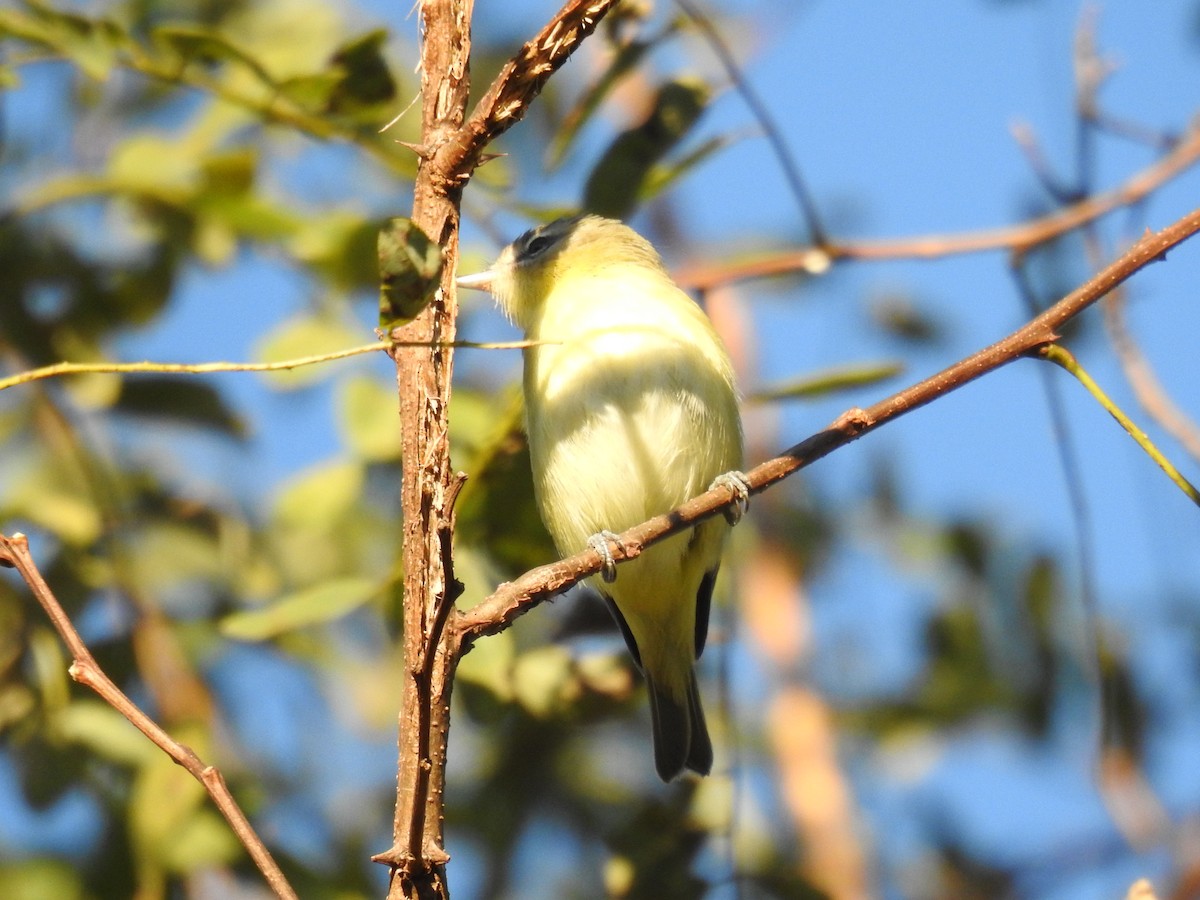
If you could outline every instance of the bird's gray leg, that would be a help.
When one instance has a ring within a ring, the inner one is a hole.
[[[603,561],[600,572],[602,578],[607,584],[615,581],[617,577],[616,565],[608,545],[610,541],[624,551],[625,546],[616,533],[608,530],[601,530],[588,539],[587,546],[598,553]]]
[[[750,486],[747,475],[740,471],[734,470],[718,476],[709,487],[710,490],[720,487],[728,488],[735,496],[736,502],[724,510],[725,518],[731,526],[737,525],[749,507]]]

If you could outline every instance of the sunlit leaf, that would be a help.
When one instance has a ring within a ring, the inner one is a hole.
[[[847,390],[878,383],[895,377],[904,371],[904,364],[898,361],[838,367],[749,393],[746,398],[748,402],[759,403],[798,399],[812,399]]]
[[[324,3],[319,0],[260,0],[250,4],[241,4],[221,23],[227,34],[236,35],[238,47],[253,55],[258,64],[272,75],[273,85],[284,79],[323,71],[329,68],[329,60],[346,38],[345,9],[337,4]]]
[[[235,62],[243,65],[263,82],[271,86],[274,82],[270,74],[259,60],[248,51],[240,47],[223,34],[211,28],[195,25],[172,24],[157,26],[152,33],[153,38],[163,46],[175,52],[182,60],[209,66],[227,62]]]
[[[240,195],[223,195],[200,192],[197,196],[193,205],[202,224],[218,225],[232,235],[261,240],[276,240],[289,237],[301,227],[302,221],[296,213],[261,197],[250,194]]]
[[[10,859],[0,863],[0,895],[10,900],[81,900],[85,895],[80,875],[65,862],[47,858],[22,859]]]
[[[351,347],[363,342],[363,336],[338,321],[327,317],[301,316],[287,321],[275,327],[257,345],[257,358],[267,362],[280,362],[306,356],[329,353]],[[267,380],[280,389],[294,389],[312,384],[329,376],[331,365],[310,365],[291,370],[265,373]]]
[[[184,203],[199,183],[199,159],[188,154],[183,144],[170,141],[157,135],[139,134],[124,140],[115,147],[109,161],[108,170],[114,189],[144,191],[171,198],[175,202]]]
[[[274,520],[286,526],[330,525],[354,507],[362,489],[364,476],[362,465],[357,462],[337,462],[311,468],[291,480],[278,495],[274,507]]]
[[[470,653],[463,657],[458,670],[458,678],[464,682],[483,688],[501,702],[510,702],[513,695],[513,673],[512,668],[516,655],[515,641],[511,631],[506,631],[477,642]]]
[[[304,109],[315,112],[322,111],[328,108],[332,96],[343,79],[341,72],[328,71],[290,77],[281,81],[278,86],[280,94]]]
[[[297,629],[333,621],[362,606],[380,594],[380,584],[375,580],[358,577],[348,577],[327,581],[283,596],[260,608],[241,611],[226,616],[220,623],[220,631],[227,637],[239,640],[252,641],[266,640]]]
[[[572,694],[578,695],[578,683],[572,671],[570,653],[562,646],[550,645],[524,653],[517,658],[513,672],[514,698],[530,713],[539,717],[546,717],[561,711],[568,705]]]
[[[124,765],[137,766],[146,762],[149,756],[162,753],[123,716],[110,706],[99,700],[82,699],[76,700],[57,712],[50,724],[56,735],[69,742],[83,745],[98,756]]]
[[[378,284],[380,275],[377,243],[380,225],[378,221],[348,210],[338,210],[319,217],[311,217],[298,223],[295,235],[289,243],[289,250],[300,260],[317,270],[336,286],[346,289]]]
[[[169,592],[177,586],[198,582],[222,583],[226,575],[214,536],[201,528],[175,521],[156,521],[148,518],[128,551],[130,565],[139,585],[144,589],[152,591],[156,599],[163,601],[169,599]]]
[[[85,484],[65,478],[50,460],[42,460],[39,465],[21,472],[21,477],[10,483],[6,497],[5,512],[9,517],[28,520],[46,529],[68,545],[79,547],[89,546],[100,536],[102,525],[101,515]]]
[[[245,852],[228,824],[213,808],[201,807],[183,823],[175,836],[175,840],[166,844],[162,849],[162,862],[169,871],[185,874],[228,864],[238,859]]]
[[[137,849],[143,865],[163,866],[180,832],[205,803],[206,793],[204,787],[188,772],[163,753],[149,755],[137,772],[129,802],[129,821],[132,839]],[[204,730],[193,726],[178,728],[173,736],[193,749],[203,758],[210,752],[210,741]]]
[[[400,426],[397,397],[394,390],[372,378],[360,377],[346,380],[339,387],[339,423],[344,439],[357,456],[365,461],[378,462],[398,459],[400,455]]]
[[[106,79],[121,52],[130,41],[124,29],[114,21],[104,18],[93,18],[57,9],[45,4],[30,3],[25,10],[0,10],[0,34],[8,34],[38,43],[52,51],[64,55],[92,79],[102,81]]]

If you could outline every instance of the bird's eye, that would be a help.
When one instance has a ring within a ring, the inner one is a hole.
[[[530,240],[526,248],[526,254],[529,256],[535,256],[541,253],[549,247],[553,242],[553,238],[544,234],[538,234]]]

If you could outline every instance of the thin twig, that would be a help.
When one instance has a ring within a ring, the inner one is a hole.
[[[894,239],[853,241],[831,238],[821,248],[805,247],[745,262],[713,265],[698,265],[675,271],[675,278],[682,286],[703,290],[738,280],[812,271],[814,254],[819,254],[829,261],[916,258],[937,258],[959,254],[1006,250],[1019,254],[1093,221],[1118,208],[1135,204],[1200,160],[1200,127],[1193,127],[1171,152],[1112,191],[1086,199],[1056,212],[1012,226],[953,234],[940,234]]]
[[[30,553],[26,536],[17,532],[11,538],[0,533],[0,565],[17,569],[71,653],[74,660],[68,671],[73,680],[90,688],[202,784],[257,866],[276,896],[285,900],[297,900],[297,896],[268,850],[233,797],[220,772],[213,766],[207,764],[190,748],[176,741],[131,701],[101,669],[42,576]]]
[[[783,171],[784,177],[800,209],[803,219],[807,223],[812,243],[815,247],[824,247],[826,237],[815,202],[781,132],[767,108],[744,76],[729,47],[711,21],[691,0],[675,0],[676,4],[694,21],[705,37],[751,113],[758,122]]]
[[[551,342],[521,340],[501,342],[450,341],[436,342],[395,340],[378,342],[331,352],[272,362],[256,363],[214,362],[190,364],[143,361],[130,363],[105,362],[97,363],[61,362],[22,372],[0,380],[0,391],[19,385],[59,376],[85,374],[122,374],[143,373],[176,374],[202,374],[232,372],[259,372],[287,370],[395,348],[428,347],[432,346],[492,350],[522,349]]]
[[[1057,338],[1060,327],[1150,263],[1164,259],[1167,252],[1200,230],[1200,208],[1157,233],[1150,233],[1095,276],[1009,336],[965,358],[938,373],[865,409],[853,408],[840,415],[829,427],[746,473],[751,492],[757,494],[844,445],[894,419],[912,411],[1012,361],[1034,353]],[[533,607],[599,570],[602,562],[598,552],[588,551],[529,571],[457,617],[452,625],[461,632],[465,647],[480,636],[498,632]],[[692,499],[671,512],[656,517],[621,534],[612,557],[618,561],[636,557],[650,545],[731,507],[737,500],[730,490],[720,487]]]

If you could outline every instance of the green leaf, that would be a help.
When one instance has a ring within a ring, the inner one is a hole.
[[[111,179],[110,189],[114,191],[130,191],[158,196],[171,203],[183,204],[193,195],[200,182],[199,161],[182,142],[170,141],[158,135],[137,134],[118,144],[109,159],[108,172]]]
[[[340,386],[338,408],[340,429],[348,445],[360,459],[370,462],[385,462],[399,459],[401,438],[397,399],[395,391],[377,380],[364,376],[346,380]]]
[[[642,123],[618,136],[605,152],[589,176],[585,189],[584,205],[589,211],[616,218],[625,218],[633,211],[654,166],[679,144],[695,124],[706,107],[710,96],[708,85],[694,79],[680,79],[666,84],[659,90],[652,111]]]
[[[178,838],[179,833],[202,807],[206,796],[205,788],[189,773],[164,754],[157,753],[150,756],[137,774],[129,802],[129,817],[131,836],[143,865],[159,867]],[[203,758],[210,751],[210,740],[199,726],[183,726],[175,731],[174,737],[192,748]]]
[[[261,608],[237,612],[225,617],[219,627],[222,634],[232,639],[248,641],[260,641],[270,639],[294,630],[335,620],[361,607],[381,593],[378,581],[360,577],[345,577],[329,580],[285,595]]]
[[[303,109],[314,113],[326,111],[331,103],[330,99],[343,79],[343,75],[335,70],[310,74],[298,75],[281,80],[278,85],[278,90],[281,96],[293,102]]]
[[[482,688],[504,703],[511,702],[513,695],[513,664],[516,657],[516,646],[512,631],[508,630],[474,643],[470,653],[462,658],[457,673],[458,679]]]
[[[620,47],[601,76],[593,81],[574,106],[564,115],[563,123],[549,145],[546,156],[547,167],[554,168],[559,165],[581,129],[588,123],[605,98],[609,96],[613,90],[642,60],[646,55],[666,34],[649,41],[631,41]],[[673,25],[666,33],[671,33],[676,29]]]
[[[50,725],[56,735],[68,742],[81,745],[102,758],[125,765],[139,766],[147,762],[149,756],[162,753],[150,741],[116,710],[99,700],[82,699],[73,702],[55,714]]]
[[[149,518],[142,521],[144,526],[129,536],[131,541],[126,564],[131,567],[131,575],[143,589],[154,594],[155,598],[164,599],[170,589],[189,582],[221,583],[230,573],[225,570],[215,537],[207,531],[195,525]]]
[[[250,53],[234,44],[224,35],[210,28],[188,24],[184,25],[161,25],[153,30],[152,36],[163,48],[175,53],[182,62],[192,62],[210,66],[227,62],[236,62],[245,66],[266,85],[274,86],[274,81],[264,66]]]
[[[396,95],[396,85],[382,54],[382,48],[390,36],[387,30],[376,29],[345,45],[333,55],[332,62],[344,73],[326,99],[328,112],[343,115],[364,112],[373,112],[378,106],[394,99]]]
[[[513,671],[513,684],[515,700],[535,717],[546,718],[563,711],[578,692],[578,680],[572,670],[571,655],[565,648],[557,645],[549,645],[526,652],[517,658]]]
[[[310,527],[315,524],[328,527],[354,507],[360,496],[364,480],[363,466],[357,462],[337,462],[312,468],[293,479],[282,491],[276,500],[273,517],[278,524],[287,527]]]
[[[746,398],[747,402],[760,403],[794,399],[811,399],[842,391],[882,382],[897,376],[905,370],[902,362],[888,362],[836,367],[750,393]]]
[[[233,237],[242,236],[252,239],[270,241],[291,237],[302,225],[301,219],[293,212],[255,194],[212,194],[201,188],[192,204],[197,214],[197,222],[202,227],[220,227]]]
[[[256,148],[243,147],[231,151],[215,153],[207,156],[201,161],[204,191],[208,194],[242,195],[252,190],[255,182],[260,154]]]
[[[719,151],[729,146],[735,141],[732,136],[719,136],[705,141],[697,148],[676,161],[656,164],[647,172],[637,198],[639,203],[643,203],[666,191],[670,186]]]
[[[85,895],[80,877],[67,863],[44,858],[20,860],[10,860],[0,864],[0,895],[8,900],[81,900]]]
[[[243,438],[246,433],[245,423],[226,404],[216,387],[198,380],[194,376],[152,375],[124,379],[116,405],[118,411],[141,418],[171,420],[216,432],[235,438]]]
[[[362,342],[362,336],[341,323],[326,316],[302,316],[286,321],[272,330],[258,343],[256,356],[264,362],[281,362],[307,356],[324,354],[348,348]],[[329,365],[310,365],[291,370],[264,373],[271,384],[280,389],[295,389],[313,384],[328,377],[332,371]]]
[[[20,87],[21,82],[19,74],[17,70],[6,65],[0,65],[0,90],[14,90]]]
[[[93,80],[102,81],[106,79],[121,52],[130,44],[128,33],[114,21],[104,18],[91,18],[61,11],[40,3],[29,3],[29,14],[13,10],[0,10],[0,35],[10,35],[39,44],[68,58]]]
[[[349,290],[377,284],[379,279],[379,267],[377,251],[378,220],[366,218],[358,212],[340,210],[299,222],[296,233],[289,244],[289,250],[301,261],[316,269],[337,287]]]
[[[50,459],[44,459],[31,471],[22,472],[6,499],[4,512],[8,518],[24,518],[46,529],[68,545],[76,547],[87,547],[99,538],[102,530],[102,519],[86,483],[75,478],[66,478]]]
[[[170,871],[184,874],[224,866],[237,860],[242,854],[242,847],[225,820],[213,809],[201,807],[181,825],[173,840],[162,847],[162,864]]]
[[[399,217],[391,219],[378,235],[378,250],[381,286],[380,299],[380,327],[387,330],[412,320],[426,307],[438,289],[443,262],[442,248],[427,235],[422,228],[410,219]]]

